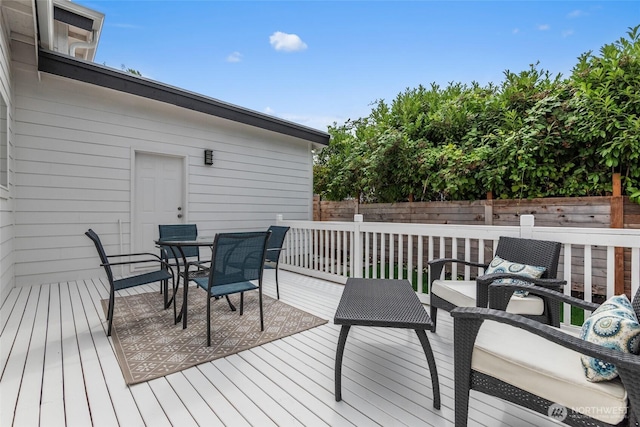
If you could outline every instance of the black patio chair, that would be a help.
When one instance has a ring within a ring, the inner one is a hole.
[[[494,396],[551,417],[565,424],[577,426],[637,426],[640,407],[640,356],[584,340],[559,328],[502,310],[476,307],[459,307],[451,311],[454,323],[455,409],[455,426],[462,427],[467,425],[470,390]],[[516,289],[534,290],[541,295],[589,311],[595,311],[600,305],[581,300],[550,289],[531,285],[493,284],[489,293],[497,292],[501,287],[509,293]],[[602,382],[587,381],[581,360],[582,354],[615,365],[620,378]],[[631,302],[636,319],[640,314],[640,289]]]
[[[159,224],[159,240],[170,240],[183,241],[196,240],[198,236],[197,224]],[[208,271],[208,260],[202,261],[200,255],[199,246],[183,246],[182,249],[190,264],[197,267],[199,271],[193,272],[197,274],[206,274]],[[174,263],[181,266],[182,257],[175,253],[171,253],[171,248],[166,247],[162,247],[168,255],[170,252],[174,257]]]
[[[192,280],[208,293],[207,304],[207,346],[211,346],[211,298],[226,296],[240,292],[240,315],[243,315],[244,292],[253,290],[257,290],[259,294],[260,318],[261,331],[264,331],[264,325],[262,297],[262,282],[267,241],[271,232],[260,232],[222,233],[216,235],[214,243],[210,270],[208,277],[197,277]]]
[[[267,250],[265,260],[265,269],[275,269],[275,273],[277,297],[279,300],[279,291],[278,272],[280,255],[283,249],[283,245],[285,237],[290,228],[291,227],[275,226],[270,226],[268,230],[272,233],[267,243]]]
[[[211,260],[201,260],[199,246],[180,246],[184,257],[175,247],[161,246],[161,256],[164,252],[167,261],[178,269],[176,275],[179,278],[184,277],[180,270],[187,268],[187,276],[190,281],[197,277],[207,277]],[[198,237],[197,224],[171,224],[169,225],[159,225],[159,238],[166,240],[185,241],[196,240]],[[165,299],[165,307],[172,303],[172,299],[167,297],[168,282],[166,280],[163,284]],[[236,309],[227,296],[226,299],[231,310],[235,311]],[[173,257],[173,265],[168,259],[170,253]],[[185,259],[187,263],[185,266]]]
[[[494,254],[506,261],[545,268],[539,279],[530,278],[511,273],[504,273],[486,274],[471,281],[441,280],[440,277],[445,265],[455,262],[461,264],[487,269],[490,264],[483,264],[454,259],[440,259],[429,261],[430,273],[430,314],[433,324],[432,332],[436,332],[437,316],[438,308],[449,311],[459,306],[470,306],[487,307],[489,303],[489,285],[498,279],[516,279],[558,290],[563,288],[565,281],[556,279],[561,244],[558,242],[501,236]],[[515,296],[511,293],[502,295],[495,294],[494,299],[508,302],[507,311],[525,315],[533,319],[556,326],[560,325],[560,303],[532,293],[525,297]]]
[[[175,292],[176,286],[175,278],[172,267],[158,255],[150,253],[139,253],[112,255],[107,255],[99,237],[91,228],[85,234],[93,241],[99,256],[101,262],[101,266],[104,267],[110,285],[109,300],[107,315],[108,325],[107,336],[111,336],[115,297],[115,292],[124,289],[151,283],[172,280],[172,286]],[[157,264],[157,270],[149,271],[139,274],[126,277],[119,279],[115,279],[112,270],[112,266],[131,265],[133,264],[148,265]],[[110,258],[124,258],[126,257],[134,257],[134,260],[129,260],[113,262],[109,261]]]
[[[159,239],[183,241],[196,240],[198,236],[197,224],[159,224]],[[188,277],[206,276],[208,273],[208,261],[201,261],[199,247],[197,246],[184,246],[181,248],[184,253],[185,258],[189,261],[189,266],[195,266],[194,270],[188,271]],[[177,268],[177,277],[182,277],[180,269],[185,268],[182,255],[174,248],[166,246],[160,246],[160,253],[169,264]],[[165,294],[165,306],[169,305],[171,301],[168,297],[168,283],[166,280],[160,290]]]

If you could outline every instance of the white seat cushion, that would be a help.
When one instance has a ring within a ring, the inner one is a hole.
[[[491,321],[485,321],[479,331],[472,357],[472,369],[488,375],[578,412],[607,423],[617,424],[624,419],[627,402],[627,393],[619,380],[595,383],[587,381],[580,360],[581,354],[551,342],[518,328]]]
[[[470,281],[434,280],[432,287],[431,292],[441,298],[446,300],[459,307],[472,307],[476,306],[476,281]],[[512,296],[507,308],[507,312],[526,315],[540,315],[544,313],[544,302],[542,298],[534,295],[529,295],[525,297]]]

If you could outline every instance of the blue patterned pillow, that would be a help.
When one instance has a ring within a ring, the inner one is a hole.
[[[626,295],[613,296],[596,309],[583,324],[581,338],[590,342],[628,353],[638,354],[640,347],[640,325],[632,306]],[[582,355],[581,360],[587,380],[591,382],[597,382],[611,380],[618,376],[616,367],[612,364],[590,356]]]
[[[507,273],[518,274],[526,277],[535,278],[540,278],[546,269],[545,267],[532,266],[524,264],[516,263],[505,260],[498,256],[495,256],[486,270],[484,274],[503,273]],[[493,283],[520,284],[529,282],[520,281],[516,279],[498,279]],[[524,290],[514,291],[514,295],[524,297],[528,295],[528,292]]]

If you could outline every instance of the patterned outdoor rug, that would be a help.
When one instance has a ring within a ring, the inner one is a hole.
[[[168,375],[193,366],[232,354],[327,323],[327,321],[264,295],[263,302],[265,330],[260,332],[258,293],[254,291],[245,293],[244,315],[239,316],[239,294],[230,296],[231,300],[237,307],[237,311],[231,311],[225,299],[212,300],[212,318],[211,347],[206,347],[206,291],[190,287],[188,308],[189,314],[187,329],[182,330],[182,323],[174,325],[172,308],[162,309],[163,296],[155,292],[116,298],[115,304],[112,337],[118,360],[127,384],[131,385]],[[102,306],[106,313],[109,300],[102,300]]]

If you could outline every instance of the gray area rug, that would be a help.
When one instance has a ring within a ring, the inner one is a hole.
[[[264,295],[263,302],[265,330],[260,332],[258,291],[245,292],[244,314],[239,316],[239,294],[230,296],[238,311],[231,311],[225,299],[212,300],[212,347],[206,347],[206,293],[203,289],[190,288],[188,300],[189,323],[187,329],[182,330],[182,323],[174,325],[172,308],[163,310],[163,296],[158,292],[154,292],[116,298],[115,304],[112,337],[118,361],[127,384],[132,385],[171,374],[193,366],[232,354],[327,323],[325,320]],[[109,300],[102,300],[102,306],[106,313]]]

